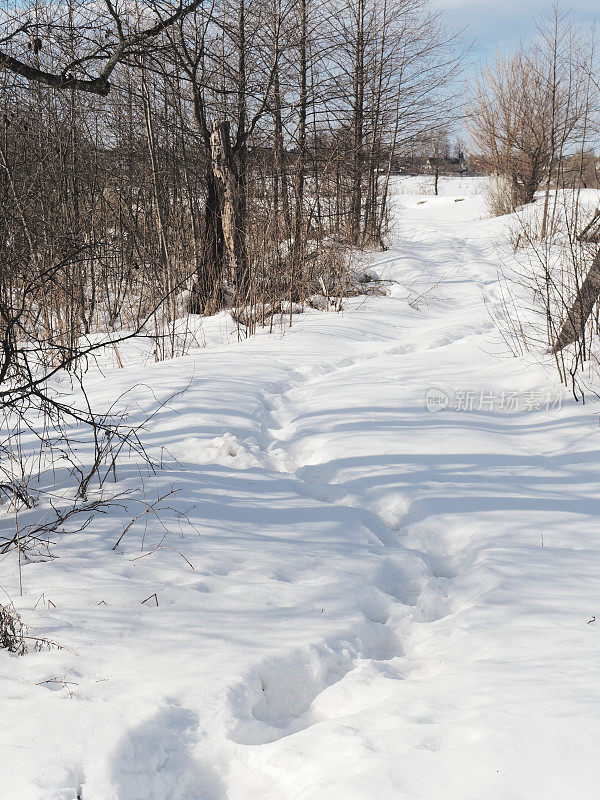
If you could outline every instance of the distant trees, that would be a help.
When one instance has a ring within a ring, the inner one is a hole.
[[[471,135],[479,152],[491,163],[498,174],[508,179],[510,188],[509,201],[509,210],[532,201],[543,180],[550,159],[551,137],[548,103],[549,97],[549,88],[541,77],[539,68],[524,51],[510,56],[497,55],[493,68],[488,67],[477,83],[475,103],[471,118]]]
[[[492,65],[483,68],[475,84],[469,115],[469,127],[475,150],[492,166],[499,179],[497,193],[498,213],[504,213],[533,200],[537,191],[555,184],[560,175],[566,154],[580,143],[589,109],[590,43],[582,32],[555,8],[551,15],[540,22],[538,38],[533,43],[521,44],[513,54],[497,54]]]
[[[595,341],[600,330],[599,318],[600,284],[600,209],[590,209],[589,202],[598,203],[595,197],[581,193],[586,186],[597,186],[598,160],[594,153],[598,146],[600,102],[594,31],[573,24],[571,17],[555,8],[538,24],[538,36],[531,44],[519,46],[513,55],[497,57],[494,65],[484,71],[477,82],[471,107],[470,126],[472,139],[487,163],[493,165],[492,211],[504,214],[537,199],[537,211],[516,215],[513,241],[515,264],[508,272],[503,299],[505,316],[513,327],[508,338],[519,349],[541,346],[554,356],[561,381],[570,386],[576,399],[583,397],[580,379],[583,366],[593,358]]]
[[[444,27],[443,16],[418,0],[402,2],[387,0],[345,0],[332,17],[332,40],[335,57],[334,82],[340,105],[340,117],[346,130],[349,172],[349,207],[346,212],[352,241],[357,245],[380,241],[384,227],[389,176],[394,156],[400,149],[447,124],[453,112],[447,86],[457,74],[456,37]]]

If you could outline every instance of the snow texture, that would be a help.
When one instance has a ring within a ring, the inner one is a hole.
[[[88,392],[103,407],[124,393],[131,413],[156,413],[144,434],[145,445],[163,457],[164,470],[143,480],[147,498],[177,488],[162,516],[169,533],[151,516],[138,520],[114,552],[112,546],[139,508],[131,498],[83,531],[57,538],[56,559],[24,567],[24,597],[19,597],[15,558],[0,562],[0,583],[32,631],[69,647],[16,657],[0,650],[3,756],[0,762],[0,796],[9,800],[553,800],[593,800],[599,793],[600,529],[598,408],[578,405],[555,382],[551,362],[507,358],[488,309],[499,301],[498,249],[509,220],[487,218],[481,179],[440,179],[441,195],[434,198],[425,178],[398,181],[393,202],[394,226],[390,250],[364,257],[365,265],[390,284],[389,295],[351,298],[340,314],[308,310],[287,329],[237,342],[222,317],[202,322],[202,346],[174,361],[150,364],[132,348],[138,363],[88,374]],[[124,464],[116,490],[140,490],[138,464]],[[530,398],[549,394],[561,401],[539,407]],[[499,398],[509,395],[520,402],[501,408]],[[481,398],[456,409],[457,397]]]

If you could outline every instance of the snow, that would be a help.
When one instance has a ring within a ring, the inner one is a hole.
[[[164,468],[153,477],[133,462],[123,466],[115,490],[133,492],[84,531],[58,537],[53,560],[25,566],[21,598],[14,557],[0,562],[0,582],[34,635],[48,637],[66,647],[17,657],[0,650],[3,698],[0,794],[8,800],[297,800],[528,800],[535,799],[598,797],[600,569],[597,406],[579,405],[557,383],[548,357],[508,358],[488,308],[499,301],[498,252],[511,219],[487,219],[482,179],[440,179],[440,196],[434,198],[425,177],[395,182],[393,239],[389,251],[364,257],[379,276],[391,282],[389,296],[347,299],[342,314],[307,310],[292,326],[237,342],[221,318],[203,321],[203,347],[172,361],[152,364],[142,351],[136,366],[88,374],[87,392],[105,407],[124,392],[132,413],[156,413],[142,436],[147,447],[162,454]],[[162,503],[161,524],[151,515],[138,519],[113,552],[115,541],[140,510],[140,479],[147,501],[179,489]]]

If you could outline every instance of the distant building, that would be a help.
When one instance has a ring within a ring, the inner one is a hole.
[[[433,174],[443,175],[447,176],[454,175],[463,175],[467,173],[468,169],[464,153],[460,152],[458,157],[443,156],[439,157],[428,157],[426,161],[426,172]]]
[[[478,172],[472,170],[465,154],[461,152],[457,157],[443,156],[401,155],[394,157],[392,164],[394,173],[408,175],[437,174],[441,176],[472,175]]]

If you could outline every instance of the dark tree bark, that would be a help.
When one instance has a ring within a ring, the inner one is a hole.
[[[202,244],[194,282],[190,299],[190,312],[198,314],[210,314],[219,311],[223,306],[224,301],[223,282],[224,239],[222,230],[220,201],[218,188],[212,169],[208,168],[206,178],[206,194],[202,232],[203,236]]]
[[[589,272],[581,286],[558,336],[550,351],[554,354],[559,352],[569,345],[577,341],[583,341],[585,336],[585,327],[596,303],[600,298],[600,249],[596,254]]]

